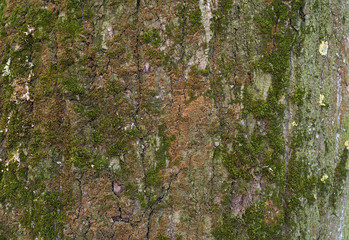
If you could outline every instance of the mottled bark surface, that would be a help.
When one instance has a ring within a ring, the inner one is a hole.
[[[349,2],[341,0],[104,0],[0,0],[0,239],[264,239],[349,239],[348,221],[347,180],[349,139],[348,100]]]

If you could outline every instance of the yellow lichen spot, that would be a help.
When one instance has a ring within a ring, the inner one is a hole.
[[[321,180],[324,184],[327,178],[328,180],[328,175],[326,174],[324,174],[321,179]]]
[[[298,125],[294,120],[291,124],[293,127],[298,126]]]
[[[319,98],[319,102],[320,106],[325,106],[325,103],[323,102],[324,98],[324,95],[320,94]]]
[[[348,139],[345,143],[346,148],[349,150],[349,141]]]
[[[328,47],[328,42],[326,41],[322,41],[320,45],[319,46],[319,50],[320,54],[324,56],[327,55]]]
[[[317,196],[314,192],[314,199],[317,200]]]

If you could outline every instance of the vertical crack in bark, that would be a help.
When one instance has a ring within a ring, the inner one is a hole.
[[[346,75],[342,72],[346,67],[345,59],[346,59],[348,55],[345,46],[348,38],[343,26],[344,24],[339,20],[339,16],[334,17],[336,20],[332,22],[333,28],[338,30],[338,34],[341,39],[338,44],[338,50],[336,63],[337,67],[335,74],[336,80],[336,88],[335,86],[336,94],[336,119],[335,119],[337,126],[335,138],[335,155],[336,159],[335,163],[339,165],[339,146],[340,138],[342,131],[342,109],[343,107],[345,112],[345,107],[341,106],[343,105],[344,92],[343,94],[343,85],[346,81]],[[347,176],[344,181],[344,186],[343,193],[341,197],[341,202],[342,206],[340,208],[339,224],[338,233],[336,239],[340,240],[344,239],[346,226],[345,223],[347,213],[346,208],[347,207],[348,189],[349,178]],[[343,0],[340,7],[344,13],[347,7]]]
[[[213,30],[212,42],[212,46],[211,50],[209,54],[209,63],[208,61],[210,72],[210,78],[212,75],[213,90],[216,96],[216,91],[217,91],[216,87],[215,62],[215,48],[217,36],[215,30]],[[215,148],[213,154],[211,163],[212,169],[212,175],[210,181],[209,179],[210,185],[210,195],[213,196],[213,189],[215,173],[215,161],[217,149],[215,145]],[[219,134],[223,133],[223,123],[221,111],[221,105],[219,99],[216,99],[215,104],[218,109],[219,129]],[[217,21],[215,17],[215,21]]]
[[[179,62],[183,64],[183,60],[185,52],[185,48],[184,41],[186,34],[186,27],[185,29],[187,19],[185,14],[187,5],[187,1],[185,0],[183,2],[183,6],[181,14],[182,16],[182,22],[181,37],[180,46],[181,52]]]
[[[163,187],[162,188],[160,196],[157,198],[155,202],[151,204],[148,208],[148,211],[150,208],[150,211],[147,218],[147,228],[146,239],[150,239],[149,237],[151,229],[151,218],[154,213],[155,209],[155,208],[158,204],[162,202],[163,199],[167,196],[172,184],[173,180],[175,180],[180,172],[179,170],[176,174],[172,174],[170,177],[169,183],[167,188]]]
[[[186,82],[185,76],[184,63],[183,65],[185,53],[185,43],[184,45],[186,34],[186,27],[187,19],[186,14],[187,2],[188,1],[184,0],[183,4],[182,13],[181,11],[182,17],[182,23],[181,36],[180,47],[181,51],[180,56],[179,63],[182,64],[180,76],[180,81],[184,80]],[[184,98],[184,102],[186,102],[186,91],[185,93],[186,88],[186,84],[184,84],[183,90],[182,90]]]
[[[76,218],[76,220],[80,218],[80,214],[82,206],[82,186],[81,179],[77,178],[76,180],[77,180],[79,184],[78,183],[79,189],[79,201],[78,212]]]
[[[140,127],[139,124],[138,120],[139,116],[138,116],[140,109],[142,101],[142,70],[140,66],[140,29],[139,16],[140,6],[141,0],[137,0],[136,7],[136,48],[135,52],[136,56],[137,74],[138,86],[138,100],[136,104],[136,110],[134,118],[134,123],[136,128],[140,134],[141,135],[139,138],[139,142],[141,146],[141,152],[140,154],[142,169],[144,177],[144,192],[146,192],[147,188],[147,176],[145,162],[145,158],[146,148],[144,140],[144,136]]]
[[[174,96],[173,81],[171,74],[169,77],[170,79],[170,90],[171,92],[170,105],[172,107],[174,103]]]
[[[84,12],[84,7],[83,0],[80,0],[81,15],[82,21],[83,29],[87,29],[85,27]]]
[[[136,27],[135,38],[135,44],[134,48],[136,48],[133,50],[135,61],[134,59],[136,66],[136,79],[137,83],[135,89],[135,90],[138,95],[135,94],[135,96],[133,100],[133,105],[135,106],[136,110],[134,118],[137,119],[140,106],[141,94],[141,88],[142,76],[140,68],[140,55],[139,51],[140,45],[140,33],[139,24],[140,26],[139,20],[139,16],[140,0],[137,0],[135,13],[131,15],[135,15],[136,19],[133,23]],[[126,30],[124,30],[123,35],[125,31]]]
[[[142,97],[142,85],[141,87],[142,81],[142,75],[140,65],[140,52],[139,54],[140,40],[139,18],[139,14],[140,2],[142,0],[137,0],[136,9],[136,60],[137,70],[138,88],[139,100],[138,100],[136,108],[136,117],[137,117],[141,103]]]
[[[151,227],[150,223],[151,225],[151,218],[153,214],[154,210],[155,209],[151,209],[151,210],[148,216],[147,221],[147,228],[146,239],[149,239],[149,236]]]
[[[58,171],[58,182],[59,186],[58,191],[58,200],[61,204],[62,202],[62,177],[61,170],[62,172],[62,167],[60,167],[60,169]],[[54,226],[55,231],[57,234],[57,239],[63,239],[63,236],[61,236],[59,231],[57,231],[57,226],[56,228],[57,223],[57,219],[55,219]],[[60,214],[61,208],[62,207],[57,208],[57,216],[61,215]],[[65,162],[64,157],[62,154],[62,165]]]

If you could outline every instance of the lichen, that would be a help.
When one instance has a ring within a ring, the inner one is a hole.
[[[4,77],[6,76],[10,76],[11,72],[10,71],[11,58],[9,58],[6,63],[5,67],[4,67],[2,76]]]
[[[319,46],[319,52],[321,55],[326,56],[328,51],[328,41],[322,41]]]

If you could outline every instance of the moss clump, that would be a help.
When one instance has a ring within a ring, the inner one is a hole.
[[[84,89],[79,83],[77,79],[78,78],[72,77],[66,77],[68,78],[63,78],[62,77],[61,82],[63,86],[63,89],[67,91],[69,93],[75,95],[83,95],[85,93]]]
[[[83,29],[83,17],[81,9],[81,7],[78,1],[70,0],[66,2],[67,13],[65,18],[58,19],[57,24],[56,24],[61,34],[61,39],[63,42],[69,39],[73,40],[77,38],[82,31]]]
[[[72,157],[70,160],[74,165],[75,166],[79,168],[89,167],[91,165],[92,155],[89,149],[85,148],[79,149],[81,148],[73,148],[72,151]]]
[[[155,47],[159,47],[162,41],[160,33],[160,31],[156,29],[152,29],[151,31],[148,31],[140,35],[140,40],[141,39],[143,43],[147,44],[151,44]]]
[[[304,102],[305,92],[306,91],[302,88],[296,88],[293,92],[291,96],[290,95],[291,103],[298,106],[302,106]]]
[[[239,216],[235,217],[226,212],[223,215],[223,221],[220,228],[215,229],[213,233],[215,239],[235,239],[238,235],[240,239],[252,239],[250,240],[259,239],[263,239],[267,240],[270,239],[282,239],[282,235],[280,234],[282,227],[278,222],[283,219],[281,214],[271,216],[270,213],[265,201],[260,201],[247,208],[245,212],[241,217]]]
[[[35,176],[33,178],[29,178],[29,173],[27,165],[27,157],[21,149],[19,152],[20,163],[12,161],[6,166],[1,162],[0,167],[2,171],[0,178],[0,186],[2,190],[0,193],[0,204],[9,206],[9,214],[14,209],[20,208],[21,210],[18,217],[21,223],[29,232],[31,237],[39,236],[45,239],[51,239],[57,237],[58,235],[62,235],[63,223],[62,223],[64,216],[62,212],[63,208],[68,202],[63,203],[64,197],[55,192],[47,190],[44,181],[47,180],[44,173],[40,168],[35,172]],[[31,166],[36,169],[38,162],[28,161],[32,163]],[[8,238],[10,235],[6,235]]]
[[[74,109],[84,117],[85,117],[90,121],[92,121],[96,119],[101,110],[100,110],[98,106],[94,105],[90,106],[77,105],[79,106],[75,106]]]
[[[349,158],[349,152],[347,148],[344,148],[344,149],[340,157],[340,160],[335,169],[334,172],[333,187],[331,188],[330,203],[331,203],[334,210],[337,209],[337,203],[343,191],[343,184],[347,178],[348,171],[346,168],[347,163]]]
[[[122,154],[127,152],[128,148],[127,146],[128,146],[126,139],[124,140],[117,140],[109,147],[107,152],[108,156],[114,157],[112,156],[118,156],[122,155]]]
[[[159,234],[156,239],[159,240],[170,240],[170,237],[165,236],[167,235]]]
[[[30,120],[25,116],[25,112],[24,109],[18,109],[16,105],[13,103],[9,103],[11,104],[7,107],[11,106],[11,111],[7,116],[8,116],[3,122],[2,129],[6,137],[5,145],[8,151],[14,150],[18,147],[19,143],[23,141],[28,138],[28,131],[30,124]],[[7,129],[7,133],[5,134],[6,129]],[[4,118],[6,115],[3,115]]]
[[[315,190],[320,177],[313,173],[307,162],[307,158],[297,158],[293,154],[290,160],[288,168],[289,170],[289,180],[287,183],[287,189],[289,196],[287,200],[287,213],[291,214],[294,211],[298,211],[301,205],[301,200],[305,198],[309,204],[314,203],[314,196]]]
[[[291,4],[291,8],[280,0],[275,0],[265,8],[262,16],[254,18],[265,41],[263,55],[256,63],[255,67],[271,75],[272,82],[266,100],[255,97],[252,92],[245,86],[241,97],[241,89],[236,88],[234,95],[242,99],[234,102],[242,104],[244,108],[239,120],[245,124],[238,124],[236,128],[236,135],[228,141],[232,143],[231,152],[222,147],[222,155],[224,163],[233,181],[237,179],[243,179],[248,182],[253,180],[253,174],[261,174],[268,182],[269,187],[263,195],[263,201],[252,204],[248,207],[242,217],[233,218],[229,212],[223,215],[223,222],[214,232],[217,239],[233,239],[237,238],[246,239],[281,239],[283,226],[286,222],[287,212],[295,208],[283,209],[282,201],[285,197],[284,192],[290,185],[286,181],[285,157],[286,149],[285,140],[283,135],[284,117],[286,106],[281,99],[286,95],[289,84],[289,70],[290,54],[297,39],[297,33],[289,27],[289,23],[298,21],[298,10],[304,6],[304,1],[296,1]],[[283,214],[279,214],[272,221],[267,219],[265,215],[270,203]],[[285,199],[297,199],[302,189],[294,189],[297,194]],[[297,96],[297,103],[301,104],[300,99],[304,97],[298,91]],[[306,172],[303,172],[299,177],[304,180]],[[291,175],[296,168],[291,164]],[[305,188],[304,184],[299,188]]]
[[[193,27],[197,28],[201,27],[202,23],[201,14],[201,12],[199,8],[191,8],[193,9],[189,9],[189,14],[188,12],[189,20],[189,21]]]
[[[58,236],[63,236],[63,224],[64,216],[61,212],[63,208],[63,203],[57,194],[52,192],[46,192],[40,196],[34,196],[31,199],[31,208],[29,208],[24,211],[24,215],[21,220],[21,224],[25,227],[30,230],[32,236],[40,236],[44,239],[52,239]]]
[[[148,170],[147,173],[146,181],[147,185],[152,187],[156,186],[160,186],[162,182],[161,181],[161,177],[160,179],[159,173],[161,169],[165,168],[166,164],[166,159],[170,159],[168,158],[170,157],[168,152],[171,140],[175,140],[173,138],[169,138],[166,134],[165,129],[165,125],[160,125],[159,128],[158,135],[160,139],[160,144],[159,148],[155,151],[155,158],[156,164],[155,168]]]

